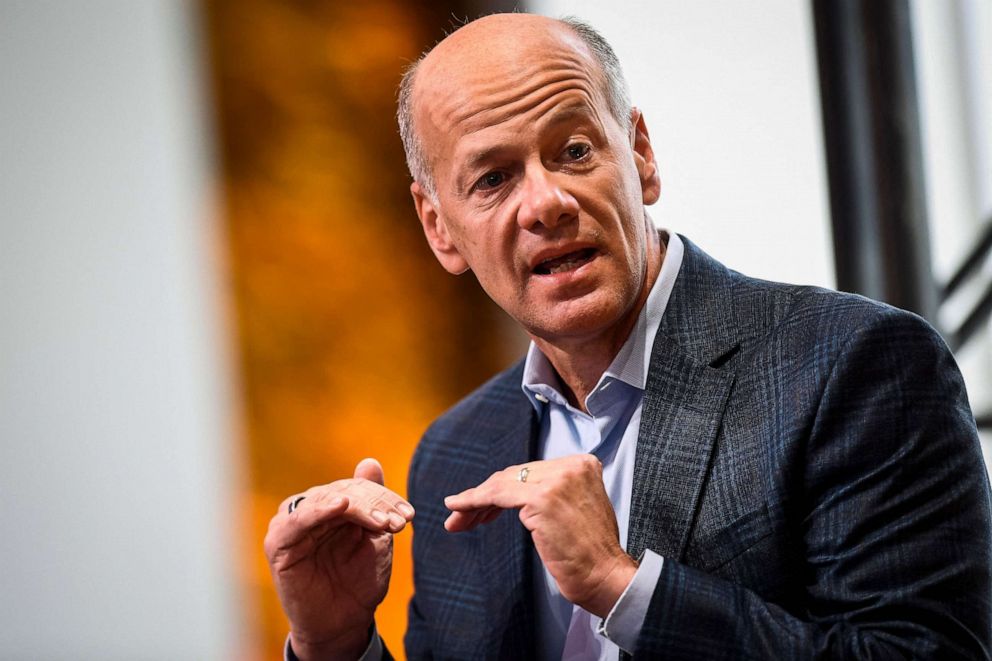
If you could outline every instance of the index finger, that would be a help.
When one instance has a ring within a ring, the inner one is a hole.
[[[527,499],[533,494],[534,485],[529,485],[518,480],[519,467],[511,467],[492,475],[479,485],[456,494],[446,497],[443,502],[447,508],[456,511],[462,511],[481,508],[496,507],[506,509],[523,507],[527,503]]]
[[[361,478],[355,478],[332,483],[342,495],[349,499],[350,505],[343,515],[358,524],[371,529],[388,529],[397,533],[413,518],[415,511],[411,504],[396,493],[376,482]]]
[[[373,531],[387,530],[398,533],[415,515],[412,505],[396,493],[375,482],[360,478],[349,478],[309,489],[296,498],[298,503],[293,512],[289,514],[288,507],[283,511],[289,520],[295,519],[304,525],[314,525],[325,519],[329,510],[336,509],[335,502],[343,497],[347,502],[346,508],[333,514],[331,518],[337,517]],[[289,498],[283,505],[288,506]]]

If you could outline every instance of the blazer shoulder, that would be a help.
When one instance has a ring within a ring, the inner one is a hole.
[[[691,355],[708,360],[735,345],[740,347],[740,357],[784,344],[789,353],[818,354],[820,359],[828,358],[830,346],[841,346],[860,331],[877,327],[913,326],[936,342],[939,338],[935,330],[916,315],[861,296],[808,285],[797,285],[754,278],[728,268],[682,237],[686,250],[681,270],[663,319],[661,332],[672,338]]]
[[[943,339],[931,324],[917,314],[858,295],[809,286],[797,286],[792,289],[789,308],[780,325],[781,329],[798,327],[808,329],[809,333],[815,337],[817,346],[830,345],[849,346],[867,338],[890,340],[898,344],[925,344],[942,352],[948,351]]]
[[[887,337],[921,342],[941,351],[947,350],[943,339],[935,328],[919,315],[857,294],[847,293],[810,285],[798,285],[766,281],[731,272],[731,287],[739,315],[769,314],[773,317],[767,325],[769,339],[793,336],[813,347],[826,348],[833,346],[839,348],[865,337]]]

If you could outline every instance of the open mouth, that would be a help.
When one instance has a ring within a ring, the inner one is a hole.
[[[580,250],[568,253],[555,258],[546,260],[538,264],[534,269],[534,273],[541,275],[548,275],[555,274],[577,269],[592,260],[596,254],[596,249],[592,248],[587,248]]]

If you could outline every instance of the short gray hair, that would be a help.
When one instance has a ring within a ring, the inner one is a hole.
[[[569,16],[558,20],[573,31],[590,50],[601,68],[605,79],[605,93],[610,112],[621,126],[629,131],[631,115],[631,104],[629,91],[619,59],[603,35],[587,23],[575,17]],[[404,73],[399,87],[397,116],[400,136],[404,147],[408,168],[413,179],[418,182],[432,201],[437,202],[436,187],[432,170],[421,141],[414,126],[413,111],[413,93],[416,76],[420,64],[431,49],[422,54]]]

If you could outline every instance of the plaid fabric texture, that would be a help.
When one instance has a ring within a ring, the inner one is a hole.
[[[963,382],[946,346],[933,329],[916,316],[863,298],[820,289],[759,281],[728,270],[685,239],[685,259],[654,345],[637,449],[628,552],[635,557],[647,547],[667,558],[633,658],[706,659],[988,658],[992,633],[992,568],[989,487]],[[479,483],[497,469],[534,459],[537,420],[520,387],[521,363],[482,386],[432,425],[419,446],[411,466],[409,495],[418,513],[414,526],[415,591],[405,643],[410,659],[528,659],[534,656],[534,612],[528,559],[534,548],[513,511],[483,528],[455,535],[444,532],[443,497]]]

